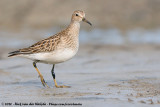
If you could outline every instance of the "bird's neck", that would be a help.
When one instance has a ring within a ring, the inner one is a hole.
[[[68,27],[69,31],[69,34],[76,36],[80,35],[79,34],[80,27],[80,23],[76,21],[71,21],[71,22]]]

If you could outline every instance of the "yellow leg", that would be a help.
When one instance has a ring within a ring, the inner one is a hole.
[[[41,80],[41,82],[44,87],[47,86],[49,89],[49,87],[46,83],[42,75],[38,69],[36,65],[36,62],[33,62],[33,65],[38,73]]]
[[[55,77],[54,68],[54,64],[53,67],[51,71],[53,78],[56,88],[70,88],[70,86],[66,86],[62,85],[62,86],[57,85],[57,83]]]

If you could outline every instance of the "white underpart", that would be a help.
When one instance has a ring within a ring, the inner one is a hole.
[[[33,60],[33,61],[38,60],[43,63],[55,64],[60,63],[66,61],[70,59],[76,54],[78,50],[74,50],[74,52],[72,49],[66,48],[68,49],[59,50],[51,52],[47,53],[49,52],[43,53],[45,52],[41,53],[38,53],[25,55],[21,55],[21,57],[23,57]]]

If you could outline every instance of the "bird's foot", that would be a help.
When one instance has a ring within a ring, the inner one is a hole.
[[[70,88],[72,86],[68,86],[60,85],[62,86],[56,85],[55,84],[56,88]]]
[[[56,88],[70,88],[70,86],[66,86],[62,85],[61,86],[57,85],[56,79],[54,79],[54,81]]]
[[[49,87],[46,83],[42,75],[39,75],[39,76],[41,80],[41,82],[44,87],[47,86],[48,89]]]

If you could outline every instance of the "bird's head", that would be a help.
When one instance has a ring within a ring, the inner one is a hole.
[[[87,23],[92,26],[92,24],[85,18],[85,14],[84,11],[78,10],[76,12],[75,10],[73,14],[72,15],[72,20],[71,18],[72,21],[81,22],[82,21]]]

